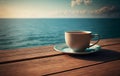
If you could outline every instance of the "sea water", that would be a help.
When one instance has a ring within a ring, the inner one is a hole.
[[[24,48],[38,46],[52,45],[56,44],[63,43],[65,42],[64,37],[64,33],[65,31],[82,30],[92,31],[94,35],[96,33],[100,35],[101,37],[101,39],[112,38],[116,38],[120,37],[120,19],[109,19],[107,18],[103,19],[99,19],[93,18],[95,19],[79,18],[57,18],[49,19],[33,19],[27,18],[29,19],[0,19],[0,49],[9,49]]]

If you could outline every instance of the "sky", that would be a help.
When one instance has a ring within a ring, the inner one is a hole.
[[[0,0],[0,18],[120,18],[120,0]]]

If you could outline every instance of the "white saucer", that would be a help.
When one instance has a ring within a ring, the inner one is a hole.
[[[75,51],[67,46],[64,42],[63,44],[58,44],[54,46],[54,49],[59,52],[71,54],[88,54],[96,52],[100,50],[102,48],[98,45],[95,45],[89,48],[86,48],[86,50],[82,52],[79,52]]]

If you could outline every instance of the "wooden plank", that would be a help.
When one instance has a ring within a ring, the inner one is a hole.
[[[61,73],[53,74],[50,75],[49,73],[49,76],[120,76],[120,60],[116,60],[118,61],[114,61],[106,63],[101,64],[88,67],[84,68],[80,68],[75,70],[67,71]]]
[[[51,51],[53,52],[46,52],[48,53],[44,52],[39,53],[27,54],[19,55],[6,57],[0,58],[0,64],[10,63],[14,62],[23,61],[34,59],[36,59],[48,57],[53,56],[61,55],[63,54],[55,51]]]
[[[120,38],[115,38],[111,39],[103,39],[99,41],[101,42],[97,43],[102,46],[107,46],[116,44],[120,44]]]
[[[60,55],[63,54],[55,51],[54,52],[53,46],[44,46],[40,47],[28,48],[17,49],[13,50],[3,51],[1,52],[0,50],[0,63],[8,62],[13,61],[19,61],[28,59],[32,59],[44,57],[56,55]],[[99,44],[102,46],[102,45],[105,46],[106,45],[107,47],[110,43],[110,45],[113,44],[111,45],[115,44],[119,44],[118,43],[120,40],[120,39],[113,39],[115,40],[111,39],[103,39],[105,40],[101,40]],[[104,45],[103,43],[104,41]]]
[[[120,59],[120,50],[117,48],[114,47],[119,47],[120,45],[113,45],[111,46],[105,46],[104,49],[99,52],[87,55],[79,56],[81,55],[61,55],[53,56],[42,58],[35,59],[31,60],[24,61],[11,63],[7,64],[4,64],[0,65],[0,76],[20,76],[24,75],[29,76],[37,76],[44,75],[48,74],[61,72],[70,70],[79,68],[83,68],[89,66],[91,66],[103,63],[113,61],[111,60],[116,60]],[[105,50],[109,48],[112,48],[112,50]]]
[[[0,50],[0,57],[12,56],[16,55],[25,54],[30,54],[34,53],[47,52],[52,50],[50,48],[54,47],[52,46],[40,46],[40,47],[26,48],[22,48],[10,50]],[[48,50],[46,50],[43,49],[47,49]],[[41,50],[45,50],[44,51],[43,51]]]
[[[0,65],[0,76],[20,76],[22,75],[31,76],[35,75],[33,76],[39,76],[44,74],[49,73],[60,71],[72,68],[74,67],[83,66],[94,63],[95,62],[89,62],[91,61],[82,62],[85,60],[81,60],[74,58],[72,58],[68,56],[64,55],[62,57],[62,55],[60,56],[51,57],[47,58],[37,59],[28,61],[20,62],[15,63],[7,64]],[[76,62],[78,63],[80,64],[76,64]],[[70,66],[65,66],[68,65]]]

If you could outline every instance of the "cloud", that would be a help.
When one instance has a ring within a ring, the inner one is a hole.
[[[84,1],[81,0],[76,0],[76,4],[79,5]]]
[[[73,0],[71,2],[71,7],[72,7],[76,6],[76,2],[77,1]]]
[[[115,6],[104,6],[102,7],[101,7],[97,9],[90,9],[92,10],[88,9],[77,9],[73,10],[75,9],[61,11],[61,13],[60,14],[65,16],[66,17],[92,17],[105,18],[120,18],[120,8]]]
[[[108,13],[114,10],[116,8],[113,6],[103,6],[105,7],[101,7],[100,9],[95,10],[96,15],[97,14],[101,14]]]
[[[90,5],[92,2],[92,0],[84,0],[84,4],[86,5]]]
[[[100,15],[113,16],[120,16],[120,8],[113,6],[105,6],[103,7],[102,7],[94,11],[94,14]]]
[[[73,10],[75,11],[71,10],[66,10],[62,13],[64,13],[64,15],[78,15],[82,14],[82,15],[87,13],[87,11],[85,10]]]
[[[73,7],[81,5],[81,4],[86,5],[90,5],[92,2],[92,0],[71,0],[71,7]]]

